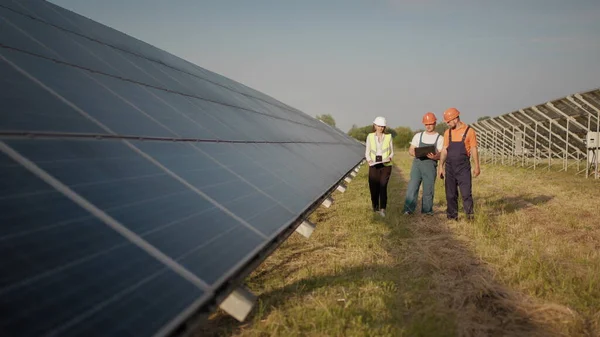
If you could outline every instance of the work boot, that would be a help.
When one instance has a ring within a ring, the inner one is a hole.
[[[383,217],[385,217],[385,209],[381,209],[379,212],[379,214]]]

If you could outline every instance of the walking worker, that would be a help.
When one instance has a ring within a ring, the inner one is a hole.
[[[414,157],[411,169],[409,181],[404,204],[403,213],[408,215],[415,212],[418,198],[419,190],[422,182],[423,190],[421,208],[421,213],[429,215],[433,215],[433,205],[434,191],[438,162],[443,146],[443,138],[435,129],[437,118],[432,112],[428,112],[423,117],[422,122],[425,126],[425,131],[417,133],[414,135],[409,148],[409,154]],[[422,148],[427,146],[433,146],[434,152],[427,153],[425,157],[416,155],[415,148]]]
[[[391,174],[392,164],[391,160],[394,154],[391,134],[384,133],[386,129],[386,119],[383,117],[376,117],[373,123],[373,132],[369,133],[366,140],[365,158],[369,165],[369,185],[373,210],[374,211],[385,217],[385,211],[387,204],[387,186]]]
[[[458,190],[460,189],[465,214],[469,220],[473,219],[474,212],[473,208],[472,185],[472,177],[477,177],[480,173],[480,165],[477,147],[476,131],[460,121],[460,112],[455,108],[449,108],[444,113],[444,120],[447,124],[449,128],[445,131],[443,148],[440,159],[440,164],[438,167],[438,174],[441,179],[445,179],[445,185],[447,205],[447,219],[458,220]],[[474,166],[472,176],[471,174],[471,157],[473,158]]]

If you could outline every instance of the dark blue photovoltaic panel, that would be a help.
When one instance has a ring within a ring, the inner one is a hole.
[[[120,321],[124,312],[145,313],[141,316],[126,318],[131,333],[121,335],[137,336],[137,329],[153,332],[169,322],[173,317],[192,303],[194,299],[202,295],[201,290],[172,271],[86,211],[40,180],[15,162],[0,153],[0,175],[2,179],[0,214],[2,221],[0,237],[0,331],[6,336],[38,336],[52,330],[63,331],[59,335],[77,336],[79,332],[93,330],[96,335],[111,335],[123,327],[95,323]],[[50,216],[60,212],[62,219]],[[24,189],[17,188],[16,184],[23,184]],[[11,180],[16,183],[7,186]]]
[[[257,185],[253,185],[239,178],[251,172],[236,172],[229,168],[224,168],[205,155],[204,147],[214,151],[214,144],[199,144],[193,145],[184,143],[178,144],[141,142],[137,145],[143,151],[157,160],[167,168],[206,194],[211,198],[251,224],[256,229],[267,236],[272,235],[283,223],[287,223],[295,218],[295,214],[288,210],[275,199],[263,192]],[[229,144],[219,144],[221,152],[243,165],[239,151],[231,151]],[[268,187],[282,182],[269,178],[273,181],[268,185],[263,185],[260,187]],[[270,173],[263,171],[253,172],[268,177]]]
[[[2,104],[0,111],[0,129],[7,131],[43,131],[97,133],[101,132],[100,128],[89,120],[78,114],[75,110],[61,102],[54,96],[4,62],[0,61],[0,100]],[[0,55],[10,54],[7,51],[0,49]]]
[[[246,134],[246,139],[259,140],[269,139],[278,140],[271,137],[265,137],[261,139],[253,139],[256,135],[273,130],[283,130],[287,128],[262,124],[274,121],[274,119],[242,111],[229,105],[246,107],[258,111],[263,109],[265,113],[302,123],[314,124],[316,122],[285,112],[283,116],[279,110],[263,102],[257,101],[202,80],[161,65],[156,65],[140,57],[131,55],[97,43],[73,34],[68,34],[55,28],[43,29],[44,23],[26,18],[24,19],[12,12],[8,12],[7,16],[12,15],[11,20],[15,21],[19,20],[25,22],[23,30],[17,40],[22,44],[27,44],[18,47],[49,57],[56,58],[87,69],[94,69],[106,73],[163,88],[167,87],[173,91],[180,92],[224,104],[217,107],[220,111],[218,117],[232,124],[238,123],[236,130],[238,134],[242,132]],[[127,96],[133,89],[119,90],[118,86],[123,85],[102,76],[94,76],[96,80],[103,82],[123,96]],[[298,135],[305,138],[297,140],[314,140],[317,135],[321,137],[330,137],[322,133],[314,134],[314,130],[306,130]],[[148,100],[141,98],[139,100],[133,99],[133,102],[143,102]],[[33,41],[49,41],[42,45]],[[335,141],[331,137],[320,141]],[[137,119],[141,116],[134,115],[129,118]],[[131,67],[124,67],[123,64],[129,64]],[[79,104],[83,109],[84,105]],[[193,91],[188,90],[193,87]]]
[[[52,8],[57,8],[45,0],[12,0],[8,2],[8,7],[15,10],[20,14],[29,16],[37,19],[37,20],[45,22],[47,25],[52,26],[60,27],[66,30],[81,34],[86,34],[85,29],[81,29],[77,23],[68,19],[65,10],[55,10]]]
[[[147,88],[137,85],[112,78],[99,76],[97,80],[111,90],[118,94],[122,102],[127,102],[131,110],[138,112],[138,115],[130,117],[132,120],[151,120],[165,131],[157,131],[154,135],[167,135],[171,137],[198,138],[208,138],[210,134],[206,130],[182,113],[165,104],[165,100],[158,99],[155,93],[160,91]],[[107,121],[105,124],[118,133],[119,126]],[[167,94],[162,97],[168,99],[175,94]],[[103,123],[102,116],[98,115],[98,119]]]
[[[139,135],[142,129],[145,136],[169,137],[174,135],[159,124],[144,116],[142,112],[134,109],[124,101],[100,85],[95,80],[103,75],[90,74],[77,69],[35,57],[0,49],[0,53],[33,76],[56,93],[118,134],[133,135]],[[80,126],[71,132],[83,132]],[[129,87],[124,83],[125,88]]]
[[[42,170],[35,175],[0,152],[0,313],[0,334],[34,336],[52,333],[69,336],[151,336],[180,320],[215,296],[214,289],[221,288],[270,245],[333,187],[362,159],[365,146],[304,113],[259,92],[98,23],[44,1],[22,1],[0,0],[0,101],[0,145],[6,144]],[[157,251],[173,260],[174,265],[197,277],[194,284],[182,277],[182,271],[154,257]],[[75,194],[70,197],[39,179],[46,173]],[[96,209],[95,214],[74,203],[77,196]],[[130,231],[128,239],[106,223]],[[132,244],[132,238],[147,243],[144,249]]]
[[[28,37],[25,32],[31,30],[31,26],[38,27],[35,20],[17,13],[14,11],[0,7],[0,31],[3,31],[0,35],[0,44],[31,53],[36,53],[48,56],[49,52],[45,50],[40,40],[36,41]]]
[[[295,172],[300,170],[295,166],[314,165],[309,163],[294,162],[293,164],[289,162],[288,152],[282,144],[263,144],[259,145],[253,144],[212,144],[208,143],[195,145],[217,161],[244,178],[249,182],[258,187],[287,208],[297,214],[309,204],[315,201],[316,197],[309,186],[319,187],[309,175],[297,179]],[[279,191],[279,193],[270,193],[266,191]]]
[[[212,284],[224,281],[228,272],[230,272],[231,267],[241,263],[246,260],[250,253],[254,251],[260,244],[260,240],[243,227],[237,227],[232,230],[224,233],[219,239],[208,242],[192,254],[181,261],[184,266],[197,273],[204,275],[206,281]]]
[[[224,246],[230,247],[228,242],[223,240],[223,235],[243,224],[216,207],[200,195],[119,141],[71,140],[47,140],[43,142],[32,140],[7,140],[9,145],[99,208],[175,260],[186,258],[190,260],[196,250],[215,240]],[[262,197],[264,210],[271,207],[264,202],[265,196],[256,196],[257,191],[222,169],[213,165],[189,144],[154,142],[131,142],[136,146],[159,161],[163,160],[168,168],[216,200],[239,216],[252,215],[261,209],[248,202],[248,197]],[[248,253],[257,247],[257,242],[265,240],[258,233],[248,229],[239,229],[245,234],[244,239],[255,244],[246,248],[239,246],[235,251]],[[232,189],[226,187],[231,183],[238,192],[237,185],[245,185],[246,189],[234,198],[230,194]],[[232,268],[232,264],[222,261],[223,268]],[[197,274],[202,279],[216,277],[211,275]],[[291,220],[293,215],[288,212],[287,221]],[[279,210],[275,209],[268,214],[275,214]]]
[[[146,90],[152,94],[157,101],[156,106],[151,109],[144,109],[147,113],[151,114],[153,110],[162,111],[163,117],[156,115],[152,115],[156,120],[170,129],[180,137],[184,138],[199,139],[227,139],[227,130],[233,134],[233,130],[222,127],[223,125],[216,125],[216,119],[206,112],[201,109],[194,101],[198,102],[199,100],[155,89],[147,88]]]

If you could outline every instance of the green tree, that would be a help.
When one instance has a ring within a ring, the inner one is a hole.
[[[447,131],[448,127],[446,123],[440,123],[436,125],[435,130],[437,132],[441,135],[443,135],[446,129]]]
[[[336,126],[335,119],[329,114],[325,114],[321,115],[317,115],[316,118],[327,124],[331,126]]]
[[[354,124],[348,132],[347,134],[352,137],[358,140],[363,142],[367,140],[366,139],[369,133],[374,132],[373,129],[373,125],[369,125],[361,127],[358,127],[358,126]],[[391,135],[394,140],[396,136],[397,138],[397,130],[393,129],[394,128],[387,127],[384,133],[388,134],[392,134]]]
[[[404,149],[408,148],[413,137],[415,133],[415,132],[408,127],[398,127],[394,130],[397,134],[395,138],[394,139],[394,147],[400,149]]]
[[[386,128],[385,132],[383,133],[387,133],[391,134],[391,135],[394,140],[397,136],[397,133],[395,129],[391,128]]]
[[[365,142],[367,137],[368,133],[370,133],[372,129],[372,126],[370,125],[362,127],[359,127],[355,125],[353,125],[351,129],[348,131],[348,135],[362,142]]]

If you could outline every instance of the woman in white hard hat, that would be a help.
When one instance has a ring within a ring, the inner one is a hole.
[[[392,164],[391,160],[393,156],[393,147],[391,134],[385,134],[386,124],[386,119],[383,117],[376,117],[373,123],[373,132],[368,134],[366,142],[365,158],[369,165],[369,185],[373,211],[378,212],[381,216],[385,216],[385,211],[387,204],[387,185],[391,174]]]

